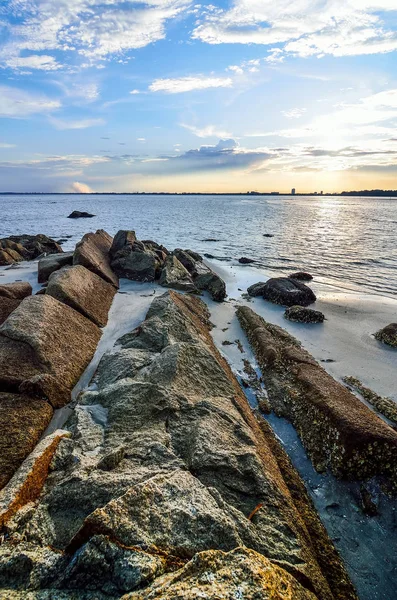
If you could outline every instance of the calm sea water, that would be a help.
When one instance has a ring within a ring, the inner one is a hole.
[[[232,266],[242,256],[254,258],[265,273],[278,275],[297,270],[307,270],[320,279],[341,287],[387,295],[397,295],[397,199],[374,198],[312,197],[190,196],[84,196],[0,196],[0,237],[24,233],[42,233],[58,239],[68,235],[73,236],[63,247],[68,250],[87,231],[103,228],[113,235],[120,229],[134,229],[140,239],[153,239],[170,248],[179,247],[189,248],[227,260]],[[84,210],[95,214],[96,218],[73,220],[66,217],[73,210]],[[205,242],[205,238],[215,238],[216,242]]]

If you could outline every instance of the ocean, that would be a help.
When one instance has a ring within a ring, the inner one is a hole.
[[[270,275],[281,275],[300,270],[308,271],[320,282],[329,283],[339,288],[394,297],[397,293],[397,199],[350,197],[257,196],[171,195],[28,195],[0,196],[1,223],[0,237],[24,233],[31,234],[43,233],[56,239],[72,236],[63,245],[64,250],[71,249],[85,232],[102,228],[113,235],[120,229],[134,229],[139,239],[153,239],[169,248],[182,247],[209,254],[226,264],[233,265],[243,256],[256,260],[255,266]],[[73,220],[66,217],[74,210],[87,211],[96,215],[94,218]]]

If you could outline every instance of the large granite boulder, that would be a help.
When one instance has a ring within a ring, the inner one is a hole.
[[[43,258],[39,260],[38,265],[38,282],[43,283],[47,282],[50,275],[55,271],[65,266],[72,265],[74,252],[72,251],[70,252],[64,252],[60,254],[52,254]]]
[[[173,254],[191,275],[193,276],[197,275],[197,270],[196,265],[197,261],[202,262],[203,259],[200,255],[196,254],[191,251],[178,248],[173,251]]]
[[[121,277],[141,282],[153,281],[159,276],[168,252],[165,248],[150,240],[142,241],[138,241],[134,231],[121,230],[115,236],[110,253],[112,269]]]
[[[17,308],[24,298],[32,294],[32,286],[27,282],[17,282],[0,285],[0,325],[4,322],[13,311]]]
[[[189,272],[177,258],[175,255],[171,255],[166,258],[163,269],[160,276],[159,283],[162,286],[188,292],[198,291],[194,284],[191,276]]]
[[[108,320],[108,314],[116,291],[115,287],[81,265],[75,265],[75,266],[63,268],[51,274],[45,293],[51,296],[73,308],[89,319],[94,323],[100,327],[104,327]]]
[[[24,260],[32,260],[43,254],[62,253],[62,247],[54,240],[42,234],[34,236],[30,235],[11,236],[7,238],[0,239],[0,265],[11,264]]]
[[[197,273],[193,281],[198,290],[208,291],[211,297],[214,301],[221,302],[226,298],[226,285],[222,278],[203,263],[198,262],[196,267]]]
[[[267,322],[248,307],[239,307],[237,311],[238,318],[252,345],[259,363],[271,406],[278,416],[284,417],[291,421],[300,436],[304,446],[316,469],[321,472],[330,469],[335,476],[352,479],[369,479],[375,476],[388,478],[392,487],[397,491],[397,432],[371,410],[353,394],[328,374],[301,345],[296,339],[281,328]]]
[[[52,418],[53,409],[46,401],[38,398],[33,398],[20,394],[0,392],[0,426],[1,430],[0,443],[0,490],[9,481],[22,462],[33,449]]]
[[[46,399],[55,407],[63,406],[70,401],[70,392],[94,354],[101,335],[100,329],[90,321],[68,306],[46,294],[25,298],[22,302],[11,314],[0,328],[0,389],[17,391]]]
[[[195,555],[193,559],[180,569],[158,578],[154,583],[144,590],[125,595],[122,600],[174,600],[178,599],[191,600],[213,599],[276,600],[314,600],[318,597],[301,584],[285,570],[262,555],[244,547],[241,547],[226,553],[219,550],[209,550]]]
[[[297,280],[283,277],[271,278],[265,284],[263,288],[263,298],[268,301],[288,307],[296,305],[304,306],[308,306],[316,301],[316,297],[313,291],[309,287]]]
[[[392,323],[387,326],[379,331],[375,334],[375,338],[380,341],[392,347],[397,347],[397,323]]]
[[[73,264],[83,266],[99,276],[103,279],[117,288],[119,284],[117,275],[115,274],[110,265],[110,250],[112,246],[113,239],[103,230],[97,230],[96,233],[89,233],[85,234],[80,242],[76,246],[73,258]]]

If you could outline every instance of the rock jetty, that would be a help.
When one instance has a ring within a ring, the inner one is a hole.
[[[313,507],[302,482],[267,423],[254,415],[229,366],[217,351],[211,338],[208,308],[199,298],[170,291],[154,300],[142,325],[120,339],[101,361],[93,380],[94,386],[80,397],[65,431],[57,432],[50,441],[50,471],[39,498],[36,485],[33,495],[12,491],[26,489],[25,479],[42,484],[45,450],[38,447],[38,456],[32,454],[0,494],[0,514],[7,538],[0,548],[0,591],[8,598],[32,597],[141,599],[214,598],[285,598],[308,600],[353,600],[357,597],[339,557]],[[12,501],[17,493],[17,511]]]
[[[54,240],[42,234],[34,236],[30,235],[11,236],[7,238],[0,239],[0,266],[11,265],[26,260],[32,260],[37,258],[41,255],[57,253],[63,252],[61,246]]]
[[[270,403],[277,415],[287,418],[295,427],[316,469],[321,472],[330,469],[335,476],[352,479],[368,479],[374,476],[382,476],[388,479],[393,489],[397,492],[397,432],[387,424],[366,406],[353,394],[329,375],[300,344],[297,340],[280,327],[268,323],[248,307],[238,307],[237,312],[238,318],[249,339],[261,368]]]
[[[176,249],[171,253],[165,247],[150,240],[138,241],[134,231],[125,231],[121,230],[116,235],[110,248],[111,268],[118,276],[132,280],[147,282],[158,281],[160,285],[188,292],[208,291],[213,300],[221,302],[226,298],[226,287],[223,280],[203,262],[203,258],[198,254],[189,250]]]
[[[96,232],[78,244],[77,261],[83,254],[92,270],[81,265],[71,266],[74,255],[65,257],[66,253],[54,254],[39,261],[38,279],[46,279],[49,275],[49,282],[42,294],[33,296],[30,284],[26,282],[0,285],[0,326],[0,417],[3,435],[0,444],[0,489],[7,483],[21,463],[34,448],[52,418],[54,409],[62,407],[70,402],[70,393],[95,353],[101,334],[100,328],[106,324],[109,310],[117,289],[94,272],[109,260],[105,250],[105,243],[111,246],[113,239],[104,232]],[[46,236],[29,236],[30,240],[41,239]]]

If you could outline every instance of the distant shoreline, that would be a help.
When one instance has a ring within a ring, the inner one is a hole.
[[[340,196],[349,197],[382,197],[391,198],[397,197],[397,190],[365,190],[361,191],[344,191],[340,193],[297,193],[293,194],[289,193],[273,192],[249,192],[245,193],[241,192],[90,192],[86,193],[76,192],[0,192],[0,196],[25,196],[29,195],[52,196],[56,195],[67,196],[110,196],[108,195],[117,196],[188,196],[251,196],[256,197],[260,196],[281,197],[295,197],[293,196],[302,197],[306,196],[319,197],[336,197]]]

